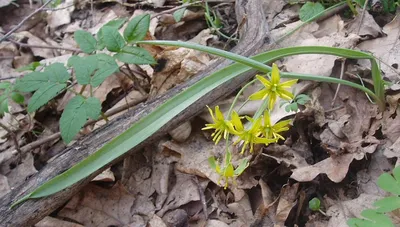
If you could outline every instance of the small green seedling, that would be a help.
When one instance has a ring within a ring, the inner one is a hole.
[[[282,100],[281,104],[280,102],[280,107],[281,107],[286,104],[285,109],[286,112],[292,112],[290,111],[297,112],[299,109],[299,105],[304,105],[309,101],[312,99],[307,95],[303,94],[298,94],[294,99],[290,101]]]
[[[321,201],[317,198],[316,197],[312,199],[309,202],[309,208],[313,211],[317,211],[324,215],[325,216],[327,216],[325,212],[321,210]]]

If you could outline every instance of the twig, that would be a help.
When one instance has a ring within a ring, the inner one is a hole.
[[[66,9],[71,7],[75,5],[73,3],[72,5],[64,6],[66,7],[56,8],[43,8],[42,11],[56,11]]]
[[[16,56],[0,56],[0,60],[11,59],[12,59]]]
[[[365,13],[367,5],[367,3],[370,1],[365,1],[362,12],[360,21],[357,32],[357,35],[359,35],[362,25],[363,20]]]
[[[46,143],[54,140],[59,138],[61,134],[59,132],[56,133],[51,135],[47,137],[33,142],[26,145],[21,148],[19,152],[26,152],[30,150],[34,149]],[[104,114],[107,118],[121,112],[133,106],[146,100],[148,96],[144,96],[138,100],[132,101],[124,105],[108,111]],[[103,118],[99,118],[101,119],[87,121],[84,127],[95,123],[99,121],[103,120]]]
[[[7,131],[10,135],[14,143],[15,147],[15,148],[18,152],[19,153],[19,157],[21,158],[22,152],[20,148],[19,144],[15,135],[13,131],[8,128],[7,126],[0,122],[0,127]]]
[[[208,219],[207,202],[206,201],[203,189],[202,188],[197,177],[198,176],[194,176],[192,179],[192,180],[196,185],[198,189],[199,197],[200,195],[200,200],[202,204],[203,213],[204,213],[205,220],[209,220]]]
[[[133,72],[129,66],[129,65],[125,63],[125,66],[128,70],[130,74],[130,76],[128,76],[132,81],[133,79],[134,85],[134,87],[143,95],[147,95],[146,91],[140,86],[139,81],[135,76]],[[123,74],[127,75],[126,73]],[[123,72],[123,70],[120,71]]]
[[[0,39],[0,43],[7,39],[17,30],[28,20],[43,9],[47,5],[54,0],[49,0],[40,7],[26,17],[16,26],[7,33]]]
[[[343,78],[345,66],[346,59],[342,59],[341,67],[340,78],[341,79]],[[338,93],[340,89],[340,84],[338,84],[337,88],[332,101],[331,106],[332,107],[333,107],[337,97]]]
[[[77,52],[79,53],[82,52],[80,49],[75,48],[71,48],[59,46],[60,47],[55,46],[39,45],[32,45],[19,42],[11,39],[6,39],[9,41],[14,44],[19,45],[21,47],[39,48],[50,49],[54,49],[70,51]]]
[[[201,3],[203,1],[197,1],[195,2],[184,4],[180,6],[175,7],[171,9],[162,11],[162,12],[152,15],[151,18],[152,19],[164,14],[167,14],[172,13],[180,9],[184,8],[197,4]]]

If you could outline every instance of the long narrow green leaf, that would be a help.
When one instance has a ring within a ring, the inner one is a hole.
[[[253,68],[266,72],[272,69],[264,64],[280,58],[286,56],[297,54],[314,53],[330,53],[344,57],[355,58],[371,58],[363,52],[356,52],[345,49],[338,53],[332,48],[328,48],[302,47],[300,48],[290,48],[267,52],[255,56],[250,59],[234,54],[229,55],[229,59],[235,60],[241,63],[235,63],[214,73],[209,76],[204,78],[167,101],[155,110],[140,120],[123,133],[119,135],[96,152],[66,171],[40,186],[36,190],[25,196],[12,205],[12,207],[30,198],[38,198],[50,195],[66,188],[83,179],[128,151],[142,142],[153,134],[163,126],[197,100],[222,84],[232,79]],[[329,77],[320,77],[309,75],[290,73],[284,73],[281,77],[308,79],[348,85],[359,89],[376,98],[375,94],[368,89],[360,85],[351,82]],[[206,48],[207,52],[221,56],[221,50],[195,45],[200,50]],[[166,42],[165,40],[164,44],[177,45],[177,42]],[[192,43],[186,46],[195,50]],[[163,44],[160,42],[152,42],[155,44]],[[150,41],[146,44],[152,44]],[[230,52],[224,52],[225,54]]]
[[[375,58],[371,54],[359,51],[349,49],[332,47],[318,46],[301,46],[297,47],[292,47],[276,49],[263,54],[268,54],[271,56],[270,61],[274,61],[289,56],[305,54],[322,54],[338,56],[340,57],[354,59],[368,59],[371,63],[371,72],[374,84],[374,93],[370,90],[358,84],[348,81],[330,77],[325,77],[292,73],[282,73],[282,78],[286,78],[299,79],[342,84],[356,88],[361,90],[373,97],[381,109],[385,107],[384,100],[384,84],[380,74],[380,70]],[[193,43],[176,41],[165,41],[157,40],[155,41],[138,41],[137,44],[161,45],[183,47],[205,52],[232,60],[246,65],[263,72],[269,72],[271,68],[261,62],[226,51],[214,48]]]

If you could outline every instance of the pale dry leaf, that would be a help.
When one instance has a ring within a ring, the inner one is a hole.
[[[33,226],[35,227],[55,227],[53,226],[62,227],[83,227],[85,226],[75,223],[64,220],[61,220],[53,217],[47,216]]]
[[[380,26],[375,21],[373,16],[367,11],[369,10],[366,10],[362,12],[360,11],[356,17],[345,25],[345,27],[348,33],[359,34],[357,35],[364,36],[370,36],[374,38],[375,38],[382,34],[382,30]],[[360,26],[361,23],[361,28]]]
[[[0,57],[5,57],[5,59],[1,59],[0,62],[0,79],[8,78],[13,77],[17,78],[21,76],[23,74],[21,73],[16,71],[13,66],[13,59],[14,57],[19,55],[19,52],[15,45],[7,42],[2,42],[4,43],[0,43]]]
[[[0,174],[0,198],[2,197],[11,191],[11,189],[8,183],[8,180],[6,176]]]
[[[113,182],[115,181],[115,177],[113,172],[112,172],[110,168],[108,168],[94,178],[92,181],[107,182]]]
[[[12,3],[14,0],[0,0],[0,8],[8,5]]]
[[[231,212],[235,213],[235,214],[238,218],[240,220],[245,223],[251,223],[254,219],[254,218],[248,195],[246,193],[242,198],[242,199],[238,201],[233,203],[227,204],[227,206]]]
[[[111,189],[107,189],[91,184],[87,185],[79,194],[74,196],[69,202],[58,214],[58,216],[79,222],[86,226],[106,226],[115,225],[113,226],[127,225],[134,221],[135,212],[134,214],[131,209],[135,203],[137,198],[130,194],[120,183],[116,183]]]
[[[205,226],[206,227],[227,227],[231,226],[219,220],[211,219],[212,220],[208,220]]]
[[[150,227],[167,227],[167,226],[164,222],[159,216],[155,215],[153,215],[153,216],[150,220],[148,224],[149,226]]]
[[[291,178],[296,180],[300,182],[307,182],[311,181],[318,175],[322,173],[326,174],[330,180],[337,183],[341,182],[347,174],[349,166],[352,161],[356,155],[354,154],[345,154],[335,157],[330,157],[324,160],[313,165],[296,169],[292,172]]]
[[[344,23],[340,16],[336,14],[320,22],[318,22],[319,27],[317,31],[313,32],[313,36],[316,38],[320,38],[326,36],[332,35],[332,34],[341,32],[342,31],[344,27]]]
[[[199,201],[200,197],[198,188],[195,182],[192,180],[193,176],[175,171],[176,178],[176,182],[175,184],[169,193],[164,205],[161,210],[157,211],[157,215],[163,216],[166,212],[179,207],[188,203],[192,201]]]
[[[281,26],[290,23],[295,19],[298,18],[299,11],[300,9],[300,5],[298,4],[296,4],[289,7],[285,8],[280,12],[272,18],[268,17],[268,22],[270,26],[271,29],[279,28]],[[275,9],[275,5],[274,7],[270,7],[273,9]],[[271,2],[269,1],[263,1],[266,2]],[[270,1],[273,2],[275,1]]]
[[[279,163],[283,163],[282,162],[288,166],[292,166],[296,168],[300,168],[309,166],[306,161],[305,158],[300,155],[299,152],[294,149],[295,146],[292,148],[285,145],[274,144],[270,144],[265,150],[264,155],[270,157],[274,159]]]
[[[60,4],[56,7],[56,11],[52,11],[54,10],[48,12],[47,21],[48,26],[52,29],[54,29],[60,26],[68,24],[71,22],[71,14],[75,9],[74,4],[74,0],[66,0]]]
[[[151,196],[155,191],[155,189],[152,184],[152,179],[151,175],[152,171],[150,167],[144,166],[134,173],[132,175],[129,179],[128,184],[128,189],[135,194],[141,194],[147,196]]]
[[[30,45],[41,45],[48,46],[50,45],[43,40],[38,37],[37,37],[29,32],[25,31],[22,32],[20,32],[17,34],[19,38],[20,37],[27,38],[27,44]],[[55,56],[52,49],[44,48],[31,48],[32,52],[34,56],[44,58],[46,59],[55,57]]]
[[[373,203],[377,200],[383,198],[379,196],[362,193],[358,198],[352,200],[346,201],[336,201],[336,204],[328,208],[327,215],[331,217],[327,226],[328,227],[347,226],[348,219],[353,217],[362,218],[360,214],[363,210],[368,209],[373,207]]]
[[[268,23],[270,28],[275,28],[271,26],[272,24],[276,19],[275,17],[276,15],[281,13],[282,11],[282,10],[287,3],[285,0],[268,0],[266,1],[262,1],[263,5],[264,12]]]
[[[23,183],[29,177],[38,172],[34,166],[34,158],[32,154],[31,153],[27,153],[25,157],[23,159],[21,164],[17,165],[17,167],[13,169],[7,174],[6,175],[8,179],[8,182],[11,188],[11,189],[16,187]]]
[[[387,36],[382,37],[371,40],[365,41],[361,43],[357,46],[358,49],[369,52],[381,60],[386,63],[381,65],[381,69],[386,77],[393,82],[399,81],[399,76],[397,75],[400,71],[397,69],[397,73],[395,72],[389,67],[386,64],[390,65],[395,68],[398,68],[400,64],[400,42],[399,38],[400,34],[400,16],[396,16],[392,21],[383,27],[383,31]],[[359,63],[368,67],[370,67],[369,61],[365,61],[359,61]]]
[[[296,203],[297,194],[299,187],[300,183],[296,183],[290,186],[288,185],[283,188],[282,188],[276,211],[276,224],[284,226],[283,225],[285,222],[290,212]]]

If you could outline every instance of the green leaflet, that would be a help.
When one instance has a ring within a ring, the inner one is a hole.
[[[86,99],[79,95],[71,99],[65,108],[62,114],[60,121],[60,127],[61,135],[64,141],[68,144],[75,136],[84,125],[88,118],[96,119],[100,116],[101,108],[101,104],[99,99],[92,97]]]
[[[79,30],[74,33],[74,38],[77,43],[82,51],[88,54],[89,54],[96,50],[97,42],[96,40],[89,32],[81,30]]]
[[[102,28],[102,42],[104,42],[106,49],[112,52],[119,52],[125,45],[125,41],[119,32],[117,28],[108,26],[106,26]]]
[[[113,56],[113,57],[122,62],[130,64],[139,64],[137,65],[146,64],[156,64],[156,62],[154,59],[146,49],[138,47],[130,46],[126,46],[118,53]]]
[[[128,43],[130,42],[142,40],[146,35],[150,25],[150,15],[148,14],[143,14],[133,18],[128,24],[123,33],[125,39]]]
[[[141,119],[124,132],[105,145],[99,150],[71,168],[40,186],[34,191],[15,202],[12,207],[30,198],[38,198],[50,195],[66,188],[90,175],[92,173],[111,162],[142,142],[147,138],[159,130],[163,126],[197,100],[222,84],[254,68],[263,72],[267,72],[272,69],[264,64],[286,56],[301,54],[312,54],[316,53],[325,54],[331,54],[349,58],[365,58],[373,60],[372,56],[362,52],[328,47],[296,47],[279,49],[257,55],[249,59],[242,56],[224,51],[190,43],[161,41],[145,41],[140,43],[147,44],[170,45],[186,47],[225,57],[239,62],[222,69],[204,78],[167,101],[159,107]],[[312,80],[334,83],[339,83],[357,88],[367,93],[379,101],[379,98],[370,90],[360,85],[347,81],[334,78],[291,73],[282,73],[281,77]]]
[[[82,57],[74,55],[70,57],[68,61],[68,65],[73,67],[75,71],[75,76],[79,84],[84,85],[90,84],[91,78],[92,73],[98,68],[98,60],[96,56],[97,55],[91,55],[86,57]]]

